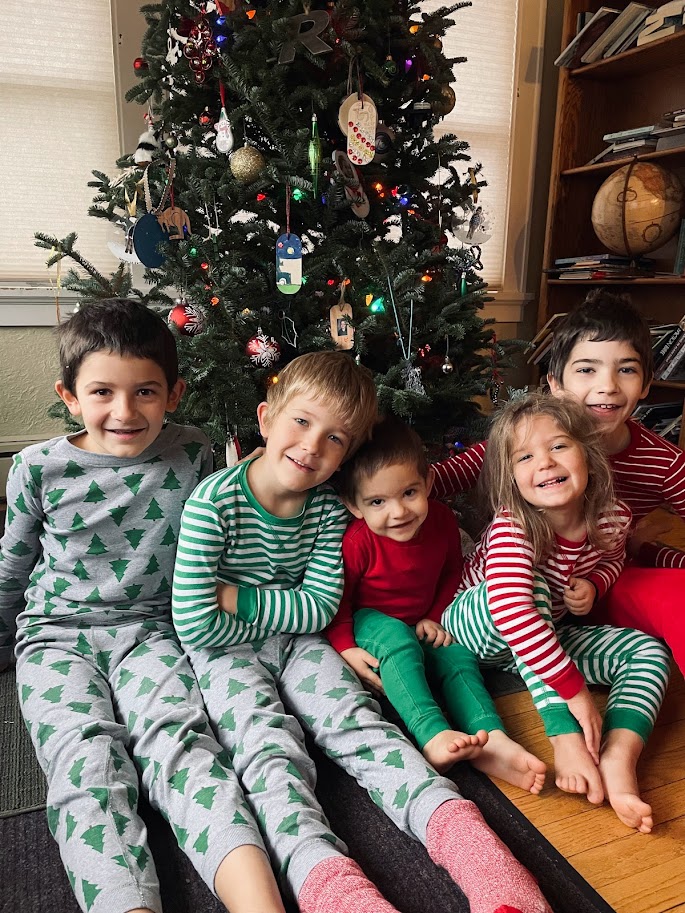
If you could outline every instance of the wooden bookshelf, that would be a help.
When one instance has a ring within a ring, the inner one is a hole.
[[[591,222],[592,202],[601,185],[611,173],[632,161],[632,157],[589,165],[589,161],[607,145],[602,138],[604,134],[657,123],[665,111],[685,106],[685,30],[676,34],[572,70],[560,69],[543,267],[551,268],[557,258],[595,254],[606,250],[594,233]],[[657,277],[619,280],[575,280],[550,278],[546,272],[542,276],[539,301],[538,327],[542,327],[553,314],[572,310],[593,286],[610,286],[621,292],[629,292],[634,303],[651,322],[658,323],[678,322],[685,312],[685,278],[668,275],[673,269],[677,236],[659,250],[645,254],[656,261]],[[637,161],[653,161],[676,173],[685,185],[685,143],[682,147],[638,154]],[[566,47],[574,35],[577,13],[589,10],[595,11],[602,5],[601,0],[565,0],[561,48]],[[685,383],[654,382],[649,399],[664,401],[679,391],[685,395]],[[648,5],[658,9],[664,0],[643,0]],[[620,9],[627,5],[627,0],[618,0],[611,5]],[[685,446],[685,426],[683,422],[679,446]]]

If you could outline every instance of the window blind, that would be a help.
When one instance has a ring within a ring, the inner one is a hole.
[[[106,273],[118,264],[106,246],[111,230],[108,222],[87,215],[95,191],[87,186],[93,169],[109,173],[120,154],[117,130],[110,2],[106,0],[60,0],[56,3],[28,3],[24,0],[3,0],[0,35],[0,281],[6,284],[48,284],[45,251],[34,246],[33,233],[39,230],[62,238],[71,231],[78,232],[77,250]]]
[[[471,164],[482,163],[481,178],[487,180],[488,186],[481,191],[478,201],[487,215],[493,230],[491,238],[482,245],[483,278],[493,287],[502,286],[503,279],[509,192],[510,144],[514,111],[518,0],[483,0],[452,14],[454,24],[443,38],[443,51],[448,58],[467,57],[467,62],[454,66],[455,81],[452,85],[456,95],[455,108],[436,126],[436,135],[451,133],[470,144]],[[447,4],[428,0],[420,4],[422,12],[431,13]],[[461,247],[461,242],[448,234],[452,246]],[[468,167],[465,162],[464,173],[466,177]]]

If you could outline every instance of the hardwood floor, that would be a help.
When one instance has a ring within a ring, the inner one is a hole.
[[[590,805],[582,798],[560,792],[554,784],[550,746],[527,692],[497,699],[497,705],[511,735],[544,760],[550,768],[547,786],[538,798],[496,780],[497,784],[520,810],[618,913],[685,913],[685,682],[676,668],[656,727],[640,762],[640,779],[643,795],[654,809],[655,827],[651,835],[640,835],[623,825],[616,817],[608,804],[598,808]],[[602,709],[607,696],[597,694],[598,703]]]

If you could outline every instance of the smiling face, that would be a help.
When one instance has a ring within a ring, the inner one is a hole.
[[[389,538],[397,542],[411,541],[418,533],[428,514],[428,496],[432,486],[433,474],[431,469],[425,479],[412,463],[400,463],[383,467],[372,475],[359,479],[354,503],[347,503],[348,509],[359,519],[364,519],[370,530],[376,535]]]
[[[618,340],[606,341],[593,341],[586,339],[577,343],[571,352],[561,378],[548,377],[550,388],[555,395],[569,394],[581,402],[592,417],[602,436],[605,451],[610,454],[618,452],[626,447],[630,438],[626,423],[639,401],[647,395],[649,389],[639,355],[630,343]]]
[[[271,418],[268,403],[261,403],[258,409],[260,431],[266,442],[265,454],[255,463],[256,474],[252,474],[260,489],[254,494],[261,500],[260,493],[269,500],[305,492],[326,481],[335,473],[346,456],[353,438],[339,417],[322,401],[306,395],[295,395]]]
[[[529,418],[521,419],[515,429],[511,458],[514,480],[521,495],[528,504],[545,512],[566,511],[581,508],[588,482],[588,469],[584,450],[575,439],[569,437],[550,415],[541,414]]]
[[[134,457],[140,455],[158,436],[163,425],[165,412],[175,412],[186,384],[179,379],[170,392],[163,369],[153,360],[119,355],[108,351],[97,351],[86,356],[80,366],[73,392],[67,390],[61,381],[54,387],[73,416],[82,418],[86,432],[72,440],[75,445],[87,451],[121,457]]]

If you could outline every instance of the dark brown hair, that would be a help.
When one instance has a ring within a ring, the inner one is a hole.
[[[597,288],[589,293],[583,303],[562,319],[554,334],[550,355],[548,374],[562,386],[563,373],[575,346],[582,341],[602,342],[607,341],[619,341],[629,343],[638,354],[644,374],[644,384],[652,380],[653,371],[652,341],[648,326],[641,314],[634,308],[628,295]]]
[[[109,352],[122,356],[153,360],[163,371],[170,391],[178,380],[178,359],[175,339],[166,322],[156,313],[141,303],[130,299],[105,299],[84,304],[64,323],[57,326],[61,377],[62,383],[69,392],[74,393],[78,372],[83,361],[89,354],[101,351]]]
[[[407,464],[415,466],[418,473],[425,479],[428,474],[429,466],[424,447],[419,435],[405,423],[394,417],[384,417],[377,422],[372,429],[370,439],[360,447],[353,459],[346,463],[337,475],[333,477],[333,482],[341,498],[349,503],[354,503],[361,480],[369,478],[385,467],[401,464]]]

